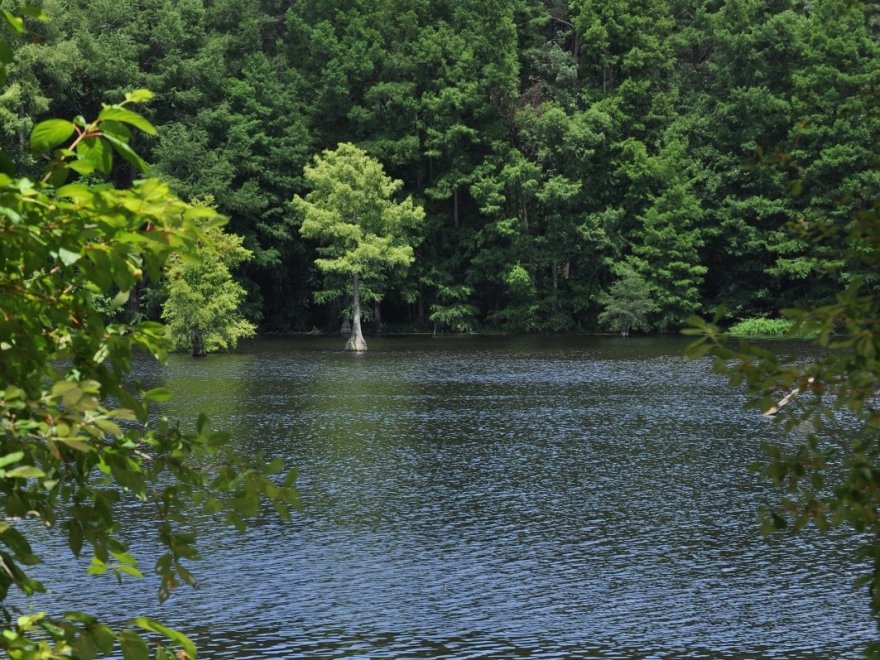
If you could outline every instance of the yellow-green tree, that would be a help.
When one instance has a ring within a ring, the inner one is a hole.
[[[301,218],[300,233],[305,238],[320,241],[316,265],[325,275],[325,291],[331,295],[337,292],[340,279],[350,281],[352,297],[352,333],[345,350],[364,351],[367,347],[361,330],[361,287],[363,283],[381,283],[389,271],[406,269],[414,260],[413,247],[418,241],[418,234],[425,212],[408,197],[397,203],[392,198],[404,183],[386,176],[382,164],[351,143],[342,143],[334,150],[327,150],[314,158],[313,163],[305,168],[304,176],[311,190],[305,197],[295,196],[293,202]],[[371,296],[380,300],[381,292],[371,286]]]
[[[231,269],[250,258],[253,254],[242,245],[242,236],[225,232],[214,223],[204,225],[205,240],[196,245],[195,255],[171,255],[165,269],[168,296],[163,306],[162,317],[167,321],[167,331],[176,350],[191,350],[193,357],[203,357],[209,352],[234,348],[239,339],[251,336],[255,333],[255,326],[241,314],[240,307],[246,291],[233,277]]]

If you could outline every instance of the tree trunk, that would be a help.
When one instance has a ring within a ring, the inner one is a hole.
[[[362,333],[361,324],[361,314],[359,290],[359,274],[355,273],[353,283],[353,305],[352,332],[350,337],[345,346],[345,350],[358,352],[367,350],[367,345]]]
[[[552,285],[553,293],[552,310],[554,314],[558,312],[558,260],[554,259],[552,262]]]
[[[204,342],[202,329],[198,328],[192,328],[191,333],[192,355],[194,357],[203,357],[207,354]]]
[[[376,324],[376,331],[377,335],[381,335],[383,328],[383,324],[381,314],[380,302],[376,301],[374,305],[374,316]]]
[[[140,310],[140,304],[138,287],[135,283],[131,290],[127,304],[128,317],[133,323],[137,320]]]

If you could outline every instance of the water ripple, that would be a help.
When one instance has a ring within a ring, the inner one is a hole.
[[[761,539],[757,533],[756,511],[775,496],[745,468],[760,456],[759,441],[779,439],[776,427],[741,407],[742,397],[711,372],[708,363],[683,360],[683,343],[672,340],[373,340],[366,356],[344,354],[335,340],[252,342],[243,353],[196,362],[177,356],[165,371],[144,369],[143,377],[180,391],[166,412],[188,416],[199,407],[219,411],[215,424],[233,429],[240,447],[298,465],[305,511],[286,526],[267,518],[244,538],[200,519],[207,555],[199,591],[182,591],[163,607],[152,604],[152,579],[119,588],[72,574],[55,598],[70,608],[87,608],[119,621],[144,610],[193,634],[209,658],[355,657],[466,658],[526,656],[549,658],[855,657],[874,634],[865,596],[853,589],[852,539],[842,533]],[[138,538],[149,521],[132,512],[128,533]]]

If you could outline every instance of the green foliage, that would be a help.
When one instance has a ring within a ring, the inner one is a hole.
[[[242,246],[242,237],[224,232],[212,218],[202,227],[208,241],[197,244],[194,254],[172,255],[166,265],[167,298],[163,306],[162,317],[167,321],[167,332],[176,350],[191,350],[194,356],[202,356],[209,352],[235,348],[239,339],[251,336],[255,333],[255,326],[241,315],[240,308],[246,292],[232,276],[231,270],[251,257],[252,253]]]
[[[136,286],[147,278],[157,281],[171,256],[196,255],[198,246],[213,246],[217,237],[207,227],[221,223],[216,212],[184,203],[161,181],[149,177],[122,188],[98,181],[119,158],[140,169],[144,163],[131,146],[137,131],[152,133],[152,125],[130,107],[150,97],[139,89],[117,104],[105,105],[95,120],[47,120],[36,124],[29,143],[45,164],[38,181],[0,173],[0,463],[0,561],[0,600],[6,613],[15,612],[7,600],[16,592],[26,596],[48,588],[27,575],[27,567],[41,560],[26,536],[32,528],[24,519],[35,518],[66,540],[73,556],[91,555],[90,573],[113,572],[120,578],[141,575],[137,559],[120,532],[115,513],[115,504],[131,498],[153,503],[149,515],[156,516],[155,536],[164,549],[153,568],[160,578],[159,598],[165,600],[179,583],[197,584],[187,562],[200,556],[188,521],[201,509],[210,514],[222,513],[237,528],[257,512],[260,498],[269,498],[283,517],[297,501],[290,474],[280,484],[266,475],[281,468],[239,458],[223,449],[227,435],[214,431],[203,415],[191,432],[155,414],[150,406],[169,397],[167,390],[137,391],[128,377],[135,348],[163,360],[170,345],[160,324],[109,322],[95,303],[112,296],[111,307],[123,306]],[[115,631],[83,612],[23,614],[4,621],[0,649],[14,658],[94,657],[119,645],[125,658],[147,657],[147,644],[135,628],[167,638],[155,651],[156,658],[195,657],[195,648],[185,636],[144,617],[135,618],[122,631]]]
[[[845,524],[855,531],[859,557],[871,563],[868,572],[858,578],[858,584],[867,585],[872,613],[880,624],[880,408],[877,394],[880,387],[880,289],[875,278],[855,277],[830,304],[788,311],[792,324],[789,335],[810,337],[817,350],[809,360],[786,361],[768,349],[743,342],[736,344],[717,326],[721,313],[711,323],[695,318],[688,333],[702,336],[688,351],[692,357],[714,354],[716,370],[727,375],[733,384],[746,386],[752,406],[772,415],[789,434],[783,443],[766,445],[767,460],[752,467],[779,487],[783,494],[777,507],[765,513],[763,532],[786,529],[796,532],[811,523],[821,530]],[[812,225],[814,241],[831,246],[848,268],[875,272],[880,259],[880,198],[864,201],[864,209],[855,214],[847,227],[837,226],[829,233],[827,227]],[[866,652],[869,657],[880,655],[880,642],[873,643]]]
[[[785,336],[792,328],[793,322],[788,319],[771,319],[764,317],[752,317],[737,322],[728,329],[728,333],[734,337],[778,337]]]
[[[315,269],[316,248],[298,232],[298,214],[290,212],[289,200],[310,190],[302,171],[310,155],[330,144],[357,143],[404,183],[397,193],[423,200],[425,215],[414,267],[365,284],[364,296],[381,295],[389,312],[428,324],[432,308],[451,305],[439,287],[467,287],[475,325],[493,318],[538,332],[597,328],[600,291],[625,261],[648,282],[661,309],[651,318],[655,328],[674,328],[689,314],[724,302],[736,317],[776,316],[783,307],[828,302],[853,273],[827,269],[832,247],[785,230],[787,222],[822,217],[844,225],[862,197],[880,191],[873,136],[876,99],[858,91],[877,87],[880,52],[875,16],[861,2],[817,1],[686,3],[671,0],[551,2],[532,0],[417,0],[407,3],[295,3],[187,0],[45,0],[53,21],[34,23],[35,39],[14,38],[0,56],[10,84],[0,94],[0,128],[12,166],[33,177],[40,167],[28,141],[33,126],[75,107],[97,112],[107,89],[115,99],[134,86],[156,91],[148,118],[159,134],[136,132],[132,143],[176,193],[189,200],[210,193],[254,256],[235,271],[248,294],[247,317],[274,331],[327,326],[339,310],[323,305],[351,286]],[[515,262],[528,271],[538,307],[504,310],[515,302],[505,278]],[[124,187],[137,175],[137,165],[113,168],[112,181]],[[71,128],[62,122],[42,126],[35,146]],[[140,294],[129,303],[131,313],[145,313]],[[796,195],[782,198],[777,192],[789,184]],[[95,153],[95,173],[108,165]]]
[[[476,328],[476,318],[478,311],[476,307],[466,302],[473,292],[472,288],[465,286],[446,286],[441,284],[437,286],[439,302],[431,306],[429,319],[437,327],[451,330],[452,332],[463,333],[473,332]]]
[[[304,198],[296,195],[292,203],[302,219],[299,232],[303,237],[320,241],[319,256],[315,263],[321,271],[329,275],[351,276],[357,274],[367,280],[381,276],[388,269],[409,267],[413,260],[413,244],[418,238],[418,230],[425,213],[408,197],[401,202],[392,202],[392,197],[402,186],[402,181],[392,179],[385,174],[380,163],[352,144],[342,143],[334,151],[326,150],[305,168],[305,177],[311,190]]]
[[[504,281],[507,304],[503,309],[492,313],[489,317],[490,321],[501,324],[503,328],[520,331],[527,331],[533,329],[536,323],[539,307],[536,288],[529,271],[519,263],[515,263],[505,274]]]
[[[395,203],[392,198],[402,186],[402,181],[392,179],[385,174],[381,164],[359,148],[349,143],[342,143],[334,150],[327,150],[315,157],[312,165],[306,167],[304,174],[311,190],[305,197],[294,196],[293,206],[301,218],[300,233],[304,238],[318,240],[321,244],[315,264],[325,275],[325,294],[335,294],[343,289],[345,280],[352,281],[354,338],[359,342],[357,350],[364,350],[366,346],[360,334],[361,296],[365,292],[365,299],[379,301],[382,297],[382,289],[388,275],[404,272],[414,260],[413,245],[420,240],[419,232],[424,215],[422,208],[414,204],[411,197]]]
[[[660,309],[652,296],[651,288],[647,282],[631,269],[623,266],[619,277],[611,287],[608,293],[602,292],[599,297],[599,301],[605,309],[599,314],[598,320],[604,326],[618,332],[623,336],[628,336],[631,330],[649,331],[651,328],[650,317]]]

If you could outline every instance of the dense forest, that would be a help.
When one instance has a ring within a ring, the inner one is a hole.
[[[486,328],[544,332],[594,331],[617,290],[649,297],[650,330],[674,329],[687,317],[725,303],[730,319],[777,314],[782,307],[821,303],[854,273],[832,265],[834,245],[799,232],[798,225],[844,226],[879,190],[877,89],[880,82],[880,14],[875,5],[831,0],[546,0],[45,0],[48,22],[33,25],[17,47],[8,84],[0,95],[0,126],[20,168],[40,171],[27,148],[30,129],[46,117],[90,116],[131,89],[148,88],[157,94],[145,112],[159,134],[133,136],[135,148],[184,200],[213,200],[254,258],[238,267],[237,277],[247,291],[246,316],[266,332],[338,328],[350,300],[313,297],[324,285],[314,263],[316,246],[301,237],[293,197],[307,192],[303,171],[315,154],[352,142],[376,159],[426,211],[412,268],[386,273],[365,290],[375,320],[402,327],[459,331]],[[162,284],[154,281],[130,302],[151,319],[161,316]],[[127,185],[138,172],[117,168],[118,184]]]

